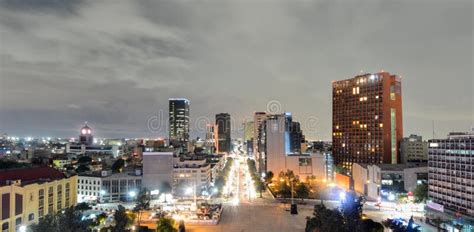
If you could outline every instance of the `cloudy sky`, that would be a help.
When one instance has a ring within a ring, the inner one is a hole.
[[[127,137],[162,136],[167,134],[166,127],[150,126],[150,122],[166,118],[169,97],[187,97],[191,102],[191,117],[194,125],[193,136],[204,136],[198,131],[199,126],[218,112],[231,113],[236,128],[255,111],[266,111],[268,102],[279,102],[282,111],[290,111],[301,122],[308,139],[331,139],[331,81],[349,78],[362,72],[376,72],[383,70],[402,76],[403,88],[404,134],[416,133],[431,139],[433,119],[437,135],[442,138],[450,131],[467,131],[474,125],[473,66],[473,3],[469,0],[439,1],[319,1],[299,0],[293,1],[249,0],[165,1],[143,0],[126,1],[108,0],[0,0],[0,131],[19,136],[77,136],[84,121],[88,121],[96,135],[103,137]]]

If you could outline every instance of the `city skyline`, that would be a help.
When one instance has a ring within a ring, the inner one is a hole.
[[[70,1],[61,3],[54,1],[0,1],[0,25],[1,31],[0,54],[0,132],[18,136],[75,137],[85,121],[89,121],[97,137],[159,137],[168,135],[167,129],[157,132],[148,130],[147,120],[162,111],[166,117],[169,97],[183,97],[190,100],[190,125],[203,116],[212,122],[215,113],[228,112],[241,130],[241,122],[252,120],[254,111],[266,111],[269,101],[279,101],[282,111],[292,112],[308,139],[331,140],[332,81],[347,79],[363,73],[374,73],[384,70],[402,77],[404,135],[417,134],[427,139],[432,137],[432,121],[435,125],[436,137],[441,138],[451,131],[468,131],[473,124],[474,107],[472,71],[472,1],[459,1],[452,3],[389,3],[365,2],[357,6],[326,2],[270,3],[212,2],[191,2],[187,4],[171,2],[121,1],[113,4],[103,1]],[[305,131],[304,121],[313,116],[319,120],[313,131]],[[204,133],[195,134],[191,128],[191,139],[197,136],[204,137]],[[241,137],[243,131],[233,131]]]

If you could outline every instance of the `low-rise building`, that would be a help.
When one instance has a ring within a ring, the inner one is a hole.
[[[0,224],[3,232],[12,232],[19,231],[21,226],[27,226],[31,224],[38,223],[38,220],[47,215],[75,205],[77,202],[76,198],[77,176],[72,176],[68,177],[63,173],[56,169],[48,167],[37,167],[33,168],[17,169],[0,171],[0,193],[1,199]]]
[[[368,200],[388,200],[390,201],[395,200],[397,194],[411,192],[413,192],[418,184],[427,184],[428,174],[428,169],[426,164],[363,164],[357,163],[353,165],[352,171],[352,175],[354,190],[360,194],[366,196]]]
[[[121,173],[113,173],[110,171],[101,171],[100,173],[88,174],[82,174],[77,177],[77,196],[78,202],[110,202],[129,201],[134,200],[134,198],[142,188],[142,179],[141,170],[137,170],[132,173],[123,172]]]
[[[423,162],[428,162],[428,142],[422,140],[422,136],[412,135],[408,137],[403,138],[400,142],[400,149],[401,161],[402,163]]]
[[[162,150],[164,151],[150,152],[143,152],[143,187],[153,191],[157,190],[161,192],[164,185],[173,185],[173,165],[174,153],[171,149],[170,151]]]
[[[206,159],[202,158],[194,157],[187,158],[183,157],[174,157],[173,172],[173,183],[174,191],[175,195],[186,195],[186,189],[192,188],[196,188],[196,194],[199,195],[209,187],[211,180],[211,173],[212,171],[211,166]]]

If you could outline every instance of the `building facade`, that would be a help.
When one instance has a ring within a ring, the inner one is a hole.
[[[143,181],[142,186],[152,191],[155,190],[159,190],[166,184],[173,185],[173,167],[174,151],[159,151],[157,152],[143,152]]]
[[[218,152],[223,152],[227,153],[230,152],[231,148],[231,119],[230,114],[226,113],[219,113],[221,114],[216,114],[215,119],[215,124],[217,125],[218,139]]]
[[[253,149],[254,131],[254,121],[244,122],[244,145],[246,153],[250,156],[253,156]]]
[[[400,143],[400,157],[401,163],[423,162],[424,163],[428,162],[428,142],[422,140],[422,136],[413,135],[410,135],[410,136],[402,139]]]
[[[175,195],[180,196],[186,196],[186,190],[190,188],[196,188],[196,195],[201,195],[209,186],[211,182],[212,170],[211,165],[203,158],[193,158],[175,157],[173,167],[173,187]]]
[[[350,79],[332,82],[333,94],[333,133],[332,137],[333,145],[333,153],[335,165],[342,167],[345,171],[350,172],[353,163],[371,163],[375,164],[384,163],[395,164],[399,162],[399,142],[403,136],[402,109],[401,78],[386,72],[380,72],[380,73],[360,75]]]
[[[474,226],[474,136],[474,132],[470,133],[450,133],[446,139],[435,139],[429,140],[428,164],[429,168],[429,197],[432,202],[427,206],[437,211],[454,215],[467,217]]]
[[[77,180],[77,176],[73,176],[67,177],[61,172],[53,168],[47,167],[39,167],[35,168],[19,169],[0,171],[0,193],[1,199],[0,224],[3,232],[12,232],[19,231],[20,227],[38,223],[39,219],[50,213],[55,213],[63,209],[73,206],[77,203],[76,194]]]
[[[182,148],[185,152],[187,149],[187,143],[189,139],[189,111],[190,103],[188,99],[182,98],[169,98],[169,135],[170,145]]]
[[[259,144],[261,144],[261,140],[263,132],[264,134],[263,128],[263,124],[267,117],[267,114],[264,112],[255,112],[254,115],[253,137],[253,155],[255,158],[256,162],[257,170],[261,169],[259,161],[264,159],[264,157],[261,157],[261,155],[259,151]]]
[[[78,202],[99,202],[103,203],[118,202],[122,201],[122,202],[134,200],[134,196],[142,189],[142,178],[141,171],[137,170],[136,172],[130,173],[125,172],[113,174],[111,171],[102,171],[96,174],[89,174],[79,175],[77,179],[77,196]]]
[[[382,200],[387,201],[393,201],[397,199],[397,195],[414,191],[418,185],[427,183],[428,179],[428,168],[426,164],[372,164],[365,164],[355,163],[352,168],[352,178],[355,191],[367,197],[368,200],[374,201],[378,201]]]

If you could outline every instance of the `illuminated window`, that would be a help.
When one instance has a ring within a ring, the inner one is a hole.
[[[383,127],[383,123],[380,123],[379,126],[380,127],[382,128]]]
[[[380,117],[378,115],[375,115],[375,120],[376,120]]]
[[[336,129],[339,129],[339,125],[336,125]]]
[[[379,99],[379,96],[377,95],[374,97],[377,99]]]

